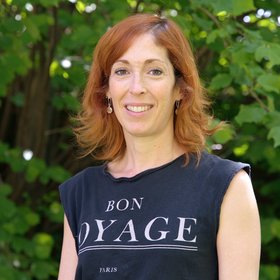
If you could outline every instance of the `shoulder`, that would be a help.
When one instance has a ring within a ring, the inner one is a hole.
[[[82,204],[84,199],[86,199],[91,189],[92,182],[96,182],[98,177],[102,171],[102,166],[98,166],[94,167],[89,167],[81,171],[72,177],[67,180],[59,186],[59,191],[61,202],[63,206],[65,213],[67,217],[72,230],[75,231],[76,227],[75,218],[77,214],[79,216],[80,210],[81,212],[81,207],[77,207]]]
[[[80,189],[81,188],[87,185],[87,182],[89,182],[96,178],[102,174],[103,167],[101,164],[100,166],[96,166],[88,167],[82,170],[61,184],[59,187],[60,192],[62,193],[66,191],[74,190],[78,185]]]
[[[219,171],[220,170],[224,171],[225,170],[235,170],[244,169],[250,176],[251,169],[249,164],[237,161],[235,161],[223,158],[216,155],[210,154],[206,152],[203,152],[201,158],[201,164],[211,169],[215,169],[215,171]]]
[[[213,180],[218,182],[221,180],[227,185],[228,185],[236,174],[241,170],[243,170],[250,176],[251,172],[251,168],[249,164],[247,163],[239,162],[226,159],[220,157],[203,151],[198,167],[205,178]]]
[[[198,175],[200,182],[203,182],[205,186],[205,190],[214,201],[215,205],[215,213],[217,222],[217,226],[219,223],[219,219],[221,207],[224,197],[228,192],[229,188],[232,188],[232,185],[241,184],[241,182],[248,187],[251,183],[250,176],[251,169],[249,164],[241,162],[233,161],[228,159],[224,159],[218,156],[203,152],[198,168],[201,170]]]

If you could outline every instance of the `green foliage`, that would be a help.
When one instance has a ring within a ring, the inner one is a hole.
[[[29,269],[34,273],[35,279],[48,279],[51,275],[55,276],[57,269],[57,263],[50,259],[50,255],[54,244],[54,240],[52,236],[46,233],[35,233],[32,239],[28,238],[34,228],[39,225],[41,218],[39,214],[32,211],[30,207],[26,206],[18,206],[7,197],[12,192],[12,188],[9,185],[3,184],[0,187],[0,205],[1,209],[0,224],[0,241],[1,252],[3,252],[0,257],[0,279],[33,279]],[[39,272],[39,268],[36,266],[49,268],[43,272]]]
[[[71,121],[69,117],[79,109],[78,99],[84,87],[87,73],[91,63],[92,51],[101,35],[112,25],[133,12],[160,12],[176,21],[191,41],[204,85],[213,101],[214,123],[224,119],[230,123],[208,140],[209,150],[222,156],[252,163],[252,176],[259,205],[262,223],[262,264],[260,274],[260,280],[279,279],[280,275],[280,206],[279,202],[280,192],[280,83],[279,74],[280,70],[279,23],[279,2],[264,0],[204,0],[178,1],[145,0],[95,1],[81,0],[77,1],[47,0],[4,0],[0,6],[0,191],[0,280],[56,279],[61,242],[63,211],[59,201],[57,186],[72,174],[92,163],[89,159],[81,160],[74,159],[75,149],[72,144]],[[32,150],[33,156],[26,156]]]

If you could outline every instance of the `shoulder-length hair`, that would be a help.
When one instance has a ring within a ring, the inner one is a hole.
[[[176,79],[183,97],[179,108],[174,116],[174,131],[175,137],[179,144],[184,147],[187,158],[190,153],[194,153],[199,159],[203,148],[204,150],[206,136],[213,134],[214,129],[209,129],[209,123],[210,117],[208,113],[208,109],[209,103],[205,96],[200,81],[194,57],[189,43],[181,30],[172,20],[158,16],[149,14],[136,14],[125,19],[107,31],[100,39],[94,51],[93,62],[89,75],[88,80],[83,97],[81,110],[76,119],[78,123],[74,130],[78,143],[83,149],[83,156],[91,154],[96,160],[113,160],[117,158],[121,158],[124,154],[126,147],[122,128],[114,113],[110,114],[106,112],[107,105],[106,96],[111,68],[115,61],[125,53],[137,37],[143,34],[148,33],[153,34],[156,44],[166,48],[168,52],[169,58],[174,68]]]

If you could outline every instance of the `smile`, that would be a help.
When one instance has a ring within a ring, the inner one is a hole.
[[[127,105],[126,108],[129,111],[139,113],[139,112],[143,112],[147,111],[152,108],[152,105],[137,106]]]

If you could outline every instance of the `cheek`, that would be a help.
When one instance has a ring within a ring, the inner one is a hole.
[[[115,96],[119,96],[123,93],[125,92],[126,87],[126,83],[123,81],[117,81],[113,79],[111,80],[109,80],[109,89],[108,91],[110,92],[112,99]]]
[[[108,86],[108,92],[112,92],[114,88],[114,84],[111,79],[109,79]]]
[[[116,101],[118,98],[120,90],[118,89],[121,87],[117,86],[116,85],[114,82],[110,82],[112,83],[109,83],[108,93],[110,98],[112,99],[113,103],[116,102]]]
[[[169,84],[171,83],[169,83],[162,85],[159,89],[158,87],[158,91],[161,96],[161,98],[167,101],[168,102],[174,101],[174,103],[177,98],[178,100],[177,91],[178,92],[174,87]]]

